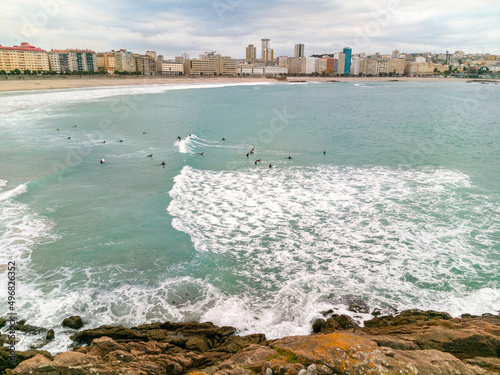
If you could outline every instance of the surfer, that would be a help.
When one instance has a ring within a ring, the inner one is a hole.
[[[147,154],[147,157],[152,158],[153,156],[153,154],[149,154],[148,156]]]
[[[143,134],[147,134],[144,130],[142,133]]]
[[[177,137],[177,138],[180,142],[182,140],[180,136]]]
[[[123,140],[119,140],[120,143],[123,143]]]
[[[222,141],[225,141],[225,138],[223,136]]]
[[[59,128],[55,129],[58,131],[59,131]]]
[[[269,164],[269,168],[273,168],[275,167],[271,165],[273,164]]]
[[[246,156],[246,158],[249,158],[249,153],[247,153]]]
[[[166,163],[165,161],[161,161],[163,162],[159,165],[163,165],[161,166],[165,167]]]
[[[70,137],[66,138],[69,140],[72,138]]]
[[[204,152],[200,153],[196,153],[197,155],[204,156]]]
[[[293,159],[291,158],[293,157],[289,156],[285,159]]]
[[[105,144],[107,142],[103,141],[102,142],[98,142],[98,143]]]
[[[326,151],[323,151],[323,154],[326,155]]]
[[[261,162],[263,160],[259,159],[255,161],[254,164],[257,164]]]
[[[105,163],[105,159],[101,159],[100,162],[100,164],[104,164]]]
[[[254,153],[255,148],[252,148],[249,153],[251,154],[255,154]]]

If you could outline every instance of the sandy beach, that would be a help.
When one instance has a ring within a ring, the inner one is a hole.
[[[60,77],[18,78],[12,78],[6,79],[0,77],[0,92],[34,90],[64,89],[77,88],[120,86],[139,85],[178,84],[230,83],[253,82],[285,82],[285,80],[279,80],[274,78],[258,77],[150,77],[70,77],[64,78]],[[425,82],[436,81],[442,81],[446,82],[455,81],[465,82],[471,79],[432,77],[340,77],[288,77],[287,82],[350,82],[414,82],[421,81]]]

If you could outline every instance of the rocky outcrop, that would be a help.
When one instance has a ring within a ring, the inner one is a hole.
[[[72,338],[81,344],[91,344],[53,357],[35,353],[8,373],[17,375],[30,374],[107,374],[238,375],[262,375],[399,374],[435,374],[488,375],[500,373],[500,317],[496,316],[458,318],[451,318],[448,314],[431,311],[409,310],[395,317],[379,317],[367,322],[366,327],[349,326],[352,322],[344,316],[329,314],[328,318],[317,324],[316,335],[286,337],[268,342],[264,335],[237,336],[234,327],[217,327],[210,323],[161,323],[147,324],[132,328],[105,326],[76,333]]]
[[[423,314],[417,311],[414,319],[410,319],[408,311],[404,320],[410,322],[393,325],[373,325],[371,321],[365,322],[365,327],[360,331],[361,335],[378,343],[379,345],[402,350],[422,350],[433,349],[452,354],[461,360],[476,357],[500,357],[500,317],[484,317],[460,319],[456,318],[436,319],[431,311],[431,318],[425,320],[421,319]],[[384,318],[376,318],[375,321]]]

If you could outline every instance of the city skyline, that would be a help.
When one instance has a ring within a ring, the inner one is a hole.
[[[222,54],[240,59],[245,58],[245,47],[251,44],[259,46],[262,38],[268,37],[275,56],[294,54],[294,44],[306,44],[307,55],[337,52],[348,46],[352,48],[352,53],[388,53],[395,49],[408,52],[429,52],[436,53],[459,50],[475,53],[500,54],[500,4],[492,0],[481,0],[471,5],[444,0],[436,2],[424,0],[417,3],[399,0],[372,2],[360,0],[354,4],[346,2],[316,0],[306,4],[276,0],[262,2],[258,0],[250,3],[239,0],[215,0],[201,3],[174,1],[163,2],[148,0],[139,4],[128,0],[116,4],[100,3],[94,0],[83,1],[53,0],[22,0],[6,3],[0,18],[0,45],[19,45],[23,40],[44,49],[85,48],[101,51],[124,48],[133,51],[154,50],[168,58],[184,53],[195,56],[204,51],[215,50]]]

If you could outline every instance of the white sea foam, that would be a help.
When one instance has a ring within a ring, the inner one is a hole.
[[[11,190],[3,192],[0,191],[0,201],[3,201],[17,196],[26,192],[26,185],[24,184],[22,184]]]
[[[350,303],[364,303],[373,308],[378,306],[385,313],[411,308],[447,311],[451,314],[497,312],[500,308],[500,292],[496,283],[498,271],[494,256],[498,243],[493,236],[500,231],[500,215],[494,202],[479,194],[465,173],[439,169],[406,170],[380,167],[360,168],[319,166],[231,171],[206,171],[185,167],[175,179],[168,211],[173,217],[174,227],[189,234],[201,258],[207,255],[216,260],[208,278],[170,277],[167,269],[164,278],[154,285],[144,284],[136,272],[115,266],[82,270],[66,269],[52,270],[45,275],[33,275],[33,281],[22,293],[24,300],[20,308],[31,325],[55,327],[57,340],[44,348],[55,353],[69,348],[71,333],[60,327],[61,316],[81,315],[89,328],[105,324],[137,325],[145,322],[197,320],[235,326],[240,334],[263,333],[269,338],[310,333],[312,321],[328,309],[350,315],[360,323],[372,316],[348,311]],[[231,277],[231,285],[224,290],[217,289],[215,282],[222,277]],[[22,337],[19,349],[28,348],[34,338]]]
[[[194,153],[191,149],[191,144],[193,139],[196,138],[196,135],[190,135],[186,137],[179,140],[174,141],[174,145],[178,147],[180,153]]]
[[[236,279],[250,287],[246,294],[221,301],[204,314],[204,318],[214,320],[221,324],[234,324],[246,333],[264,331],[271,337],[302,333],[310,319],[329,306],[345,311],[354,297],[363,299],[370,305],[389,309],[416,308],[431,308],[460,314],[474,310],[481,312],[494,312],[500,309],[500,292],[494,278],[484,279],[485,274],[498,272],[493,256],[497,243],[494,236],[500,228],[500,218],[494,202],[489,202],[484,196],[472,192],[469,178],[462,173],[440,169],[404,170],[379,167],[369,168],[346,168],[320,166],[315,168],[295,168],[274,170],[206,171],[185,167],[175,179],[168,211],[174,218],[172,223],[175,228],[190,235],[197,251],[225,257],[237,265],[233,271]],[[249,311],[238,325],[235,318],[242,305]],[[473,291],[470,283],[483,283],[485,292]],[[468,305],[475,299],[489,301],[481,304]],[[360,321],[366,317],[354,316]]]
[[[152,94],[176,90],[205,89],[240,86],[269,85],[268,81],[255,83],[249,82],[243,83],[216,83],[184,84],[165,84],[151,85],[121,86],[101,88],[84,88],[26,92],[10,93],[0,94],[0,116],[9,113],[19,111],[23,111],[40,108],[46,110],[46,106],[52,106],[92,100],[98,100],[103,98],[124,95]]]
[[[13,189],[5,191],[0,191],[0,264],[6,264],[10,261],[15,261],[24,260],[23,263],[26,267],[26,260],[30,255],[34,246],[54,238],[50,232],[53,225],[50,221],[35,214],[31,211],[28,205],[17,202],[13,199],[27,191],[26,184],[22,184]],[[7,181],[0,180],[0,187],[6,186]]]

